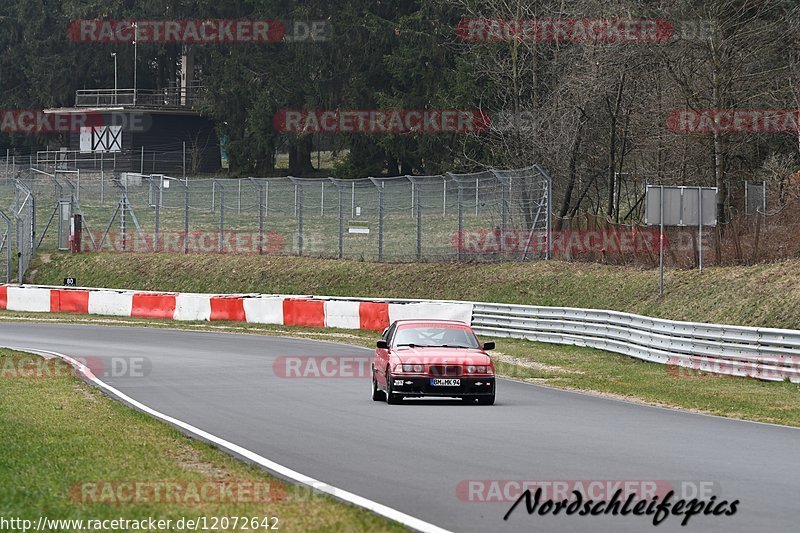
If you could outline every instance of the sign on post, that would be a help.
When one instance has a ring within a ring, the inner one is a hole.
[[[693,227],[698,227],[699,268],[702,273],[702,227],[713,227],[717,225],[716,210],[718,189],[713,187],[673,186],[648,185],[646,189],[645,212],[645,224],[650,225],[660,225],[659,252],[660,274],[660,295],[663,296],[664,284],[664,226]]]

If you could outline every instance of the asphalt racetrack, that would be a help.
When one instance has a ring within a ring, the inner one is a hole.
[[[446,400],[408,400],[396,406],[370,401],[369,378],[286,378],[275,375],[272,364],[280,356],[370,356],[371,350],[333,343],[256,335],[85,325],[1,322],[0,345],[20,349],[47,350],[75,357],[145,358],[144,374],[102,378],[106,383],[151,408],[178,419],[299,472],[452,531],[583,531],[604,532],[681,531],[770,532],[797,531],[800,481],[800,433],[798,429],[732,420],[640,405],[500,379],[496,406],[481,406]],[[717,500],[739,500],[738,512],[732,516],[694,516],[684,528],[679,517],[669,517],[656,528],[648,516],[529,516],[522,503],[505,522],[502,518],[513,502],[478,502],[480,491],[463,491],[470,480],[644,480],[715,487]]]

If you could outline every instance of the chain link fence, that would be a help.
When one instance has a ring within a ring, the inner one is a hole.
[[[21,283],[22,277],[29,266],[36,252],[36,198],[21,175],[13,177],[6,176],[0,183],[0,196],[3,200],[0,209],[0,281],[7,283],[17,280]]]
[[[243,179],[185,178],[156,174],[30,168],[5,182],[14,186],[0,191],[2,205],[13,205],[14,219],[30,217],[31,238],[19,241],[24,271],[36,246],[43,251],[68,250],[72,215],[81,214],[83,251],[279,254],[376,261],[422,261],[531,260],[550,257],[548,242],[551,183],[548,175],[537,165],[527,168],[508,171],[490,170],[474,174],[386,177],[346,180],[331,178],[247,178]]]

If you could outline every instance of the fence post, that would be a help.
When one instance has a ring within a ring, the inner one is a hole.
[[[446,210],[447,188],[447,182],[445,178],[443,178],[443,212],[442,214],[443,218],[446,217]]]
[[[421,261],[422,237],[422,229],[421,196],[418,187],[414,186],[415,194],[415,199],[414,199],[416,210],[416,260]]]
[[[478,217],[479,213],[479,178],[476,177],[475,182],[475,216]]]
[[[220,194],[220,218],[219,241],[218,245],[220,254],[224,252],[224,233],[225,211],[225,192],[224,187],[221,187]]]
[[[127,183],[123,192],[121,192],[121,197],[120,201],[122,205],[120,216],[120,225],[122,245],[122,250],[126,252],[127,244],[126,224],[127,204]]]
[[[264,202],[262,198],[262,187],[252,176],[247,178],[256,189],[258,201],[258,246],[259,254],[264,254]]]
[[[100,192],[100,201],[101,205],[104,205],[104,153],[100,151],[100,171],[101,175]]]
[[[163,185],[163,176],[158,176],[159,180],[155,182],[158,186],[158,191],[155,197],[155,209],[154,232],[153,252],[155,253],[159,251],[159,237],[160,215],[160,208],[162,196],[161,193],[161,189]],[[151,183],[155,176],[151,176]]]
[[[377,180],[372,177],[369,178],[377,189],[378,199],[378,261],[383,262],[383,241],[384,219],[384,204],[385,182]]]
[[[190,191],[189,187],[188,180],[184,178],[182,182],[184,187],[184,254],[188,254],[189,250],[189,218],[190,196]]]
[[[264,254],[264,225],[265,203],[262,199],[262,192],[260,186],[258,189],[258,201],[259,205],[258,214],[258,230],[259,250],[259,254]]]
[[[457,243],[458,247],[457,254],[458,260],[461,261],[463,257],[463,188],[461,182],[457,182],[457,210],[458,226]]]
[[[499,247],[501,255],[504,251],[504,246],[505,234],[507,229],[508,209],[508,197],[506,187],[502,179],[500,180],[501,192],[501,227]]]
[[[298,194],[297,210],[298,228],[298,256],[303,256],[303,225],[304,191],[302,186],[299,186],[297,190]]]
[[[339,206],[339,249],[336,257],[341,259],[344,252],[344,190],[343,186],[337,183],[334,179],[329,177],[328,179],[336,186],[336,191],[338,198]]]

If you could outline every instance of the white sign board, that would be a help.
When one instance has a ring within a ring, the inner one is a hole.
[[[122,150],[122,126],[115,126],[86,127],[80,129],[80,151],[83,153],[100,152],[118,152]]]

